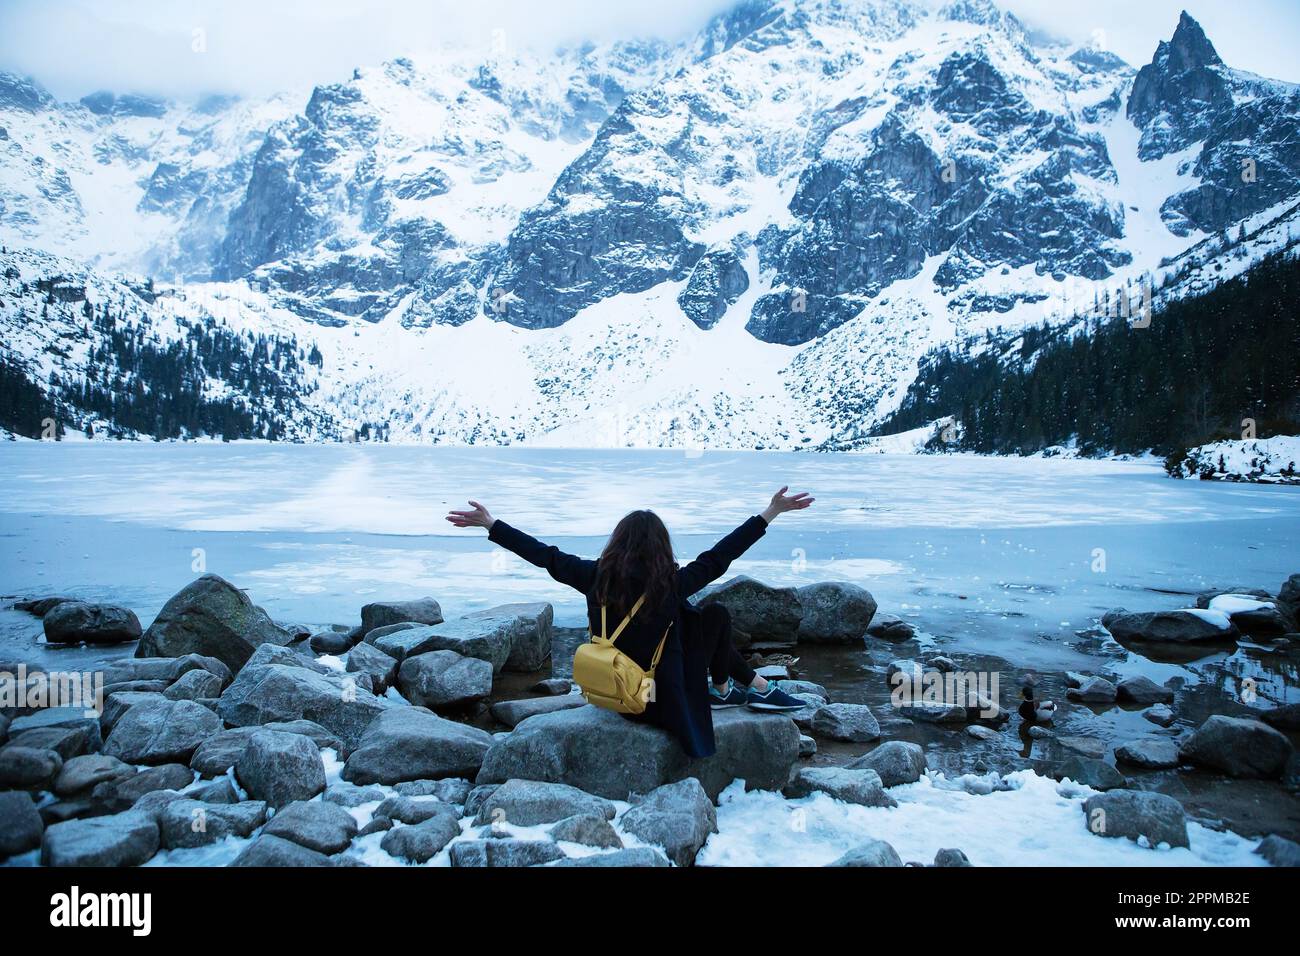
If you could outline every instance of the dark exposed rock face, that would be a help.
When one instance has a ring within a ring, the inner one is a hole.
[[[109,644],[120,643],[140,639],[142,632],[139,620],[130,609],[100,604],[91,604],[71,601],[61,603],[52,608],[43,617],[43,627],[47,642],[59,644]]]
[[[1198,730],[1180,743],[1181,759],[1237,777],[1274,778],[1280,776],[1295,749],[1283,733],[1261,722],[1248,719],[1214,715],[1207,719]]]
[[[215,574],[206,574],[181,590],[166,603],[137,645],[136,657],[177,657],[192,653],[216,658],[236,673],[262,644],[285,645],[292,637],[272,622],[266,612],[254,605],[245,593]]]
[[[727,310],[749,287],[750,280],[741,257],[734,249],[724,248],[709,250],[695,263],[686,286],[678,297],[678,303],[684,313],[701,329],[710,329],[720,320]]]

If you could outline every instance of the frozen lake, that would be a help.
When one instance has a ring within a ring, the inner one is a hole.
[[[632,507],[652,507],[664,517],[685,560],[761,508],[782,483],[818,497],[812,510],[782,517],[733,571],[783,585],[842,578],[868,587],[886,610],[961,648],[1002,655],[1035,667],[1078,666],[1071,644],[1110,606],[1150,609],[1183,606],[1183,595],[1213,586],[1248,585],[1273,589],[1300,566],[1300,489],[1170,480],[1151,462],[1128,462],[743,452],[573,451],[512,448],[438,448],[409,446],[25,442],[0,445],[0,595],[23,596],[56,592],[129,604],[146,625],[165,600],[204,567],[242,586],[277,618],[311,624],[356,623],[361,605],[373,599],[433,595],[450,616],[510,600],[543,599],[556,603],[558,624],[581,624],[581,601],[536,570],[488,543],[483,532],[453,529],[442,517],[473,496],[500,517],[559,547],[594,557],[615,520]],[[40,630],[35,618],[6,611],[0,657],[32,647]]]

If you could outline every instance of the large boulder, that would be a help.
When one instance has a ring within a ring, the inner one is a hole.
[[[566,855],[557,844],[548,840],[530,840],[511,838],[496,838],[483,840],[465,841],[452,844],[449,853],[450,866],[459,868],[472,867],[515,867],[538,866],[564,859]]]
[[[193,653],[175,657],[139,657],[118,659],[107,665],[103,671],[105,685],[160,681],[170,684],[178,680],[193,670],[205,671],[219,678],[222,687],[229,684],[233,676],[229,667],[214,657]]]
[[[190,799],[180,799],[169,802],[161,808],[156,817],[161,837],[161,845],[168,849],[206,846],[229,837],[246,838],[266,822],[267,804],[261,801],[247,801],[225,804],[206,802]]]
[[[1179,745],[1172,739],[1161,737],[1148,737],[1129,741],[1116,747],[1115,754],[1117,761],[1146,769],[1165,769],[1177,766],[1180,762]]]
[[[48,790],[61,772],[63,764],[62,758],[56,751],[46,748],[27,747],[12,743],[0,749],[0,788],[15,789]]]
[[[0,796],[0,860],[36,849],[41,845],[44,826],[41,816],[29,795],[21,791],[1,791]]]
[[[1293,625],[1300,626],[1300,572],[1289,576],[1279,589],[1277,597],[1277,602],[1281,610],[1288,614]]]
[[[68,797],[90,791],[100,783],[137,773],[136,768],[114,757],[101,754],[88,754],[74,757],[65,762],[53,786],[54,792],[61,797]]]
[[[394,707],[391,701],[376,696],[357,684],[352,676],[312,665],[286,649],[263,647],[249,661],[218,701],[217,713],[230,726],[249,726],[308,719],[328,730],[353,749],[366,728],[382,713]]]
[[[494,674],[501,672],[510,656],[519,619],[515,617],[504,617],[460,618],[438,625],[396,635],[409,643],[419,639],[416,649],[407,650],[408,656],[435,650],[451,650],[465,657],[480,659],[491,664]],[[378,647],[387,650],[383,643],[375,642]]]
[[[1208,609],[1228,615],[1234,625],[1243,633],[1262,635],[1284,635],[1292,629],[1290,615],[1271,598],[1261,598],[1253,594],[1228,593],[1215,596],[1208,604]]]
[[[425,625],[439,624],[444,621],[439,603],[430,597],[407,601],[389,601],[373,602],[364,606],[361,612],[361,634],[363,638],[375,629],[403,623],[413,623]]]
[[[624,831],[637,837],[644,842],[662,847],[670,859],[679,866],[692,866],[696,856],[711,833],[717,832],[716,812],[711,799],[697,778],[690,777],[658,787],[636,800],[635,805],[625,812],[619,822]]]
[[[136,640],[142,636],[142,629],[136,614],[129,609],[110,605],[69,601],[60,603],[49,610],[43,617],[43,628],[47,643],[58,644],[113,644]]]
[[[588,705],[537,716],[524,720],[509,734],[491,743],[476,778],[479,784],[503,783],[513,778],[563,783],[618,801],[688,777],[696,777],[712,800],[734,779],[743,778],[750,789],[780,790],[786,783],[799,751],[799,731],[789,717],[737,709],[713,713],[717,753],[710,758],[689,759],[670,732]]]
[[[822,582],[798,588],[797,594],[803,612],[797,631],[797,639],[801,642],[842,644],[857,644],[864,640],[877,609],[877,602],[868,591],[857,585],[841,582]]]
[[[799,594],[793,587],[772,587],[744,575],[733,578],[714,588],[709,589],[698,601],[701,607],[716,603],[725,606],[730,613],[734,630],[739,632],[737,644],[742,646],[748,641],[792,645],[796,642],[803,611]]]
[[[869,769],[879,774],[883,786],[890,787],[917,782],[927,769],[927,763],[924,751],[918,744],[899,740],[884,742],[873,750],[849,763],[848,769]]]
[[[301,735],[268,730],[260,730],[251,736],[234,766],[235,778],[253,799],[265,801],[272,808],[280,808],[296,801],[307,800],[322,792],[326,785],[325,769],[319,751],[312,741]]]
[[[140,865],[150,859],[158,850],[160,843],[159,829],[154,820],[143,813],[129,812],[67,821],[54,824],[45,830],[41,858],[43,865],[60,867],[75,866],[115,867]]]
[[[277,626],[263,610],[253,604],[246,594],[217,575],[207,573],[182,589],[166,603],[137,645],[135,657],[177,657],[192,653],[217,658],[233,672],[239,671],[261,644],[284,645],[290,643],[292,635]]]
[[[133,764],[159,764],[189,761],[198,747],[222,728],[222,721],[213,711],[192,701],[163,699],[140,704],[127,711],[116,723],[104,745],[103,753]]]
[[[1185,812],[1176,799],[1161,793],[1120,789],[1092,796],[1084,801],[1083,808],[1088,829],[1099,836],[1138,840],[1143,837],[1151,847],[1164,843],[1172,847],[1189,847]]]
[[[347,810],[333,803],[313,800],[293,802],[279,810],[265,827],[262,833],[287,839],[300,845],[328,855],[340,852],[350,844],[358,829],[357,822]]]
[[[381,840],[381,849],[395,857],[416,863],[425,863],[461,833],[457,813],[451,805],[434,804],[443,808],[440,812],[419,824],[392,827]]]
[[[884,791],[881,776],[873,769],[853,769],[841,767],[808,767],[799,769],[794,778],[783,791],[786,796],[793,799],[805,797],[820,792],[842,802],[872,807],[895,807],[898,803]]]
[[[333,865],[330,857],[289,840],[269,834],[258,836],[230,865],[234,867],[254,867],[258,868],[275,867],[294,868],[328,866]]]
[[[832,703],[820,707],[812,717],[810,727],[813,734],[826,739],[849,742],[869,742],[879,739],[881,735],[879,724],[868,704]],[[964,719],[965,711],[963,707],[962,714]]]
[[[1128,640],[1173,643],[1225,642],[1235,640],[1239,635],[1238,629],[1227,615],[1207,609],[1185,609],[1157,612],[1130,612],[1123,608],[1110,610],[1101,619],[1102,626],[1120,641]]]
[[[1067,695],[1068,699],[1088,703],[1113,703],[1117,697],[1117,688],[1111,681],[1099,676],[1093,676],[1085,679],[1079,687],[1068,688]]]
[[[616,810],[615,805],[609,800],[561,783],[514,779],[497,788],[481,805],[475,819],[475,825],[504,823],[519,826],[532,826],[545,823],[552,823],[577,814],[599,815],[606,820],[613,820]]]
[[[551,653],[554,611],[551,604],[544,602],[506,604],[465,615],[469,620],[509,620],[513,630],[511,651],[505,664],[505,671],[533,672],[542,668]]]
[[[1116,695],[1119,700],[1145,705],[1160,703],[1172,703],[1175,697],[1174,691],[1170,688],[1159,685],[1145,676],[1137,675],[1122,679],[1116,687]]]
[[[895,849],[888,842],[877,840],[869,840],[850,850],[828,865],[832,867],[900,867],[904,864]]]
[[[439,779],[449,777],[472,777],[477,773],[492,743],[492,736],[483,730],[441,718],[424,708],[412,706],[393,708],[380,715],[366,730],[352,754],[348,757],[343,772],[344,779],[357,784],[393,784],[403,781]],[[509,776],[529,776],[524,773]]]
[[[563,696],[549,696],[515,700],[502,701],[492,704],[490,711],[493,718],[511,728],[515,727],[522,721],[539,714],[548,713],[585,706],[587,701],[579,694],[567,694]]]
[[[406,658],[400,665],[396,685],[400,693],[411,703],[433,709],[462,706],[485,698],[492,693],[493,669],[488,661],[463,656],[452,650],[436,650]]]
[[[177,791],[190,785],[194,779],[194,774],[184,764],[166,764],[146,769],[137,773],[118,776],[96,784],[92,791],[92,801],[100,812],[118,813],[133,808],[147,795],[167,791]]]
[[[1219,771],[1234,777],[1253,778],[1277,778],[1282,774],[1293,752],[1293,745],[1283,733],[1259,721],[1243,718],[1214,715],[1181,743],[1180,755],[1183,760]]]
[[[346,673],[369,675],[373,692],[379,695],[395,683],[399,664],[398,660],[371,644],[362,642],[351,648],[347,653],[345,659]]]

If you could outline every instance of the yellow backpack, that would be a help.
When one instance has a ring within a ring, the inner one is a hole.
[[[642,595],[611,635],[607,637],[606,608],[601,605],[601,635],[591,634],[590,642],[580,646],[574,655],[573,678],[590,704],[619,713],[642,714],[654,697],[654,672],[660,659],[671,623],[654,654],[649,670],[643,670],[633,659],[616,648],[614,643],[644,603],[646,595]]]

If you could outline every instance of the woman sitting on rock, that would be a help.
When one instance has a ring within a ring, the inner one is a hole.
[[[697,608],[686,599],[723,575],[731,564],[764,535],[768,525],[783,512],[806,509],[815,501],[805,493],[788,496],[784,486],[761,514],[753,516],[685,567],[678,567],[667,528],[656,514],[648,510],[632,511],[617,524],[599,560],[593,561],[564,553],[491,516],[484,506],[471,499],[472,511],[452,511],[446,518],[457,527],[486,527],[492,540],[586,596],[589,625],[600,627],[602,604],[610,622],[620,621],[644,594],[645,602],[618,638],[617,647],[647,671],[666,629],[668,635],[655,671],[654,695],[643,714],[629,719],[644,719],[673,733],[691,757],[708,757],[716,752],[710,709],[745,705],[758,710],[779,711],[799,709],[805,705],[753,671],[732,644],[730,614],[720,603]]]

